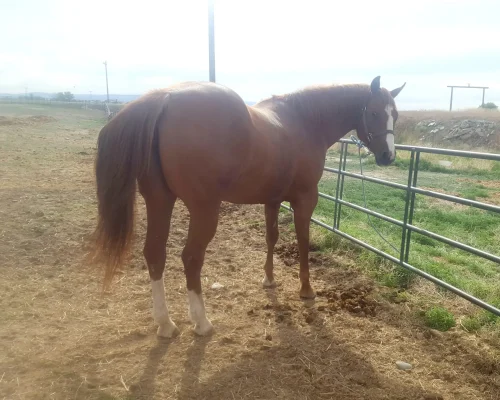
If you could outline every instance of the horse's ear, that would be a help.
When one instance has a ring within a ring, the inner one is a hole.
[[[370,86],[372,94],[375,94],[379,92],[380,90],[380,76],[376,76],[371,83],[371,86]]]
[[[392,97],[395,98],[401,91],[405,86],[406,85],[406,81],[402,86],[398,88],[393,90],[390,92]]]

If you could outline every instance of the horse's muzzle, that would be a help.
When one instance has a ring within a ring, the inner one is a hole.
[[[391,152],[384,152],[380,155],[376,155],[376,161],[377,165],[382,166],[387,166],[393,163],[395,159],[395,153]]]

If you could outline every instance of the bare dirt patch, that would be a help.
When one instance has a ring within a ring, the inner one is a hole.
[[[500,181],[496,180],[476,180],[468,178],[458,178],[457,180],[458,182],[462,182],[469,183],[477,185],[482,185],[488,188],[493,189],[499,189],[500,191]]]
[[[459,203],[450,202],[450,201],[432,197],[430,197],[430,196],[426,198],[427,202],[439,208],[450,208],[456,210],[462,210],[464,211],[470,209],[470,207]],[[431,190],[435,191],[437,190],[433,189]],[[456,197],[460,197],[462,196],[458,196]]]
[[[471,207],[458,203],[453,202],[429,196],[426,197],[426,201],[435,206],[440,208],[444,207],[451,208],[457,210],[466,210]],[[462,198],[463,197],[460,193],[456,192],[448,191],[442,189],[431,187],[421,186],[421,189],[432,191],[444,194]]]
[[[475,185],[479,185],[483,186],[491,191],[487,199],[482,199],[482,202],[490,203],[496,205],[500,205],[500,180],[474,180],[466,178],[460,178],[456,180],[460,182],[470,183]]]
[[[95,225],[95,196],[92,172],[96,130],[85,136],[65,135],[54,128],[41,138],[31,134],[30,126],[21,127],[24,139],[15,140],[3,134],[0,126],[0,140],[11,140],[9,147],[0,142],[0,156],[3,160],[0,191],[0,293],[0,398],[13,399],[334,399],[497,399],[500,392],[500,351],[480,338],[456,330],[436,336],[417,323],[407,304],[391,304],[383,299],[374,283],[347,266],[354,260],[344,263],[312,251],[311,279],[318,295],[315,301],[300,301],[298,294],[298,263],[295,239],[288,231],[288,216],[280,217],[281,236],[275,259],[278,289],[264,290],[261,286],[266,251],[263,206],[223,205],[217,234],[208,249],[202,280],[207,312],[216,329],[212,337],[198,338],[192,332],[188,318],[184,275],[180,257],[187,233],[189,214],[180,201],[175,208],[167,250],[166,297],[172,317],[182,332],[173,340],[158,340],[151,313],[151,291],[147,272],[143,270],[142,249],[146,224],[144,203],[138,198],[136,242],[128,265],[116,280],[111,293],[100,294],[101,276],[83,263],[89,236]],[[398,359],[413,364],[412,371],[399,371],[394,364]],[[222,289],[211,289],[215,281],[222,285]]]

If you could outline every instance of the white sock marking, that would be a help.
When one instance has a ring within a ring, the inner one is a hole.
[[[155,281],[151,280],[153,303],[153,315],[154,319],[157,324],[161,324],[166,323],[169,318],[168,310],[166,304],[164,284],[163,277],[159,280]]]
[[[268,277],[266,275],[262,283],[264,288],[272,288],[276,286],[276,284],[274,280],[270,281]]]
[[[153,317],[156,324],[158,324],[158,330],[157,332],[159,336],[170,337],[174,336],[178,331],[177,327],[170,318],[166,303],[163,276],[162,278],[156,281],[151,281],[152,290],[153,306]]]
[[[189,312],[189,316],[192,322],[196,324],[194,329],[196,333],[203,336],[211,332],[212,330],[212,325],[210,321],[206,318],[205,308],[203,299],[202,294],[198,294],[192,290],[188,290]]]

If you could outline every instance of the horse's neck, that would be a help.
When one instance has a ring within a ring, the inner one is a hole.
[[[301,120],[302,125],[309,135],[313,135],[328,148],[353,129],[355,129],[361,116],[361,110],[366,104],[369,94],[369,87],[362,85],[346,85],[344,86],[335,86],[320,88],[313,88],[304,90],[285,97],[285,101],[294,113]]]

